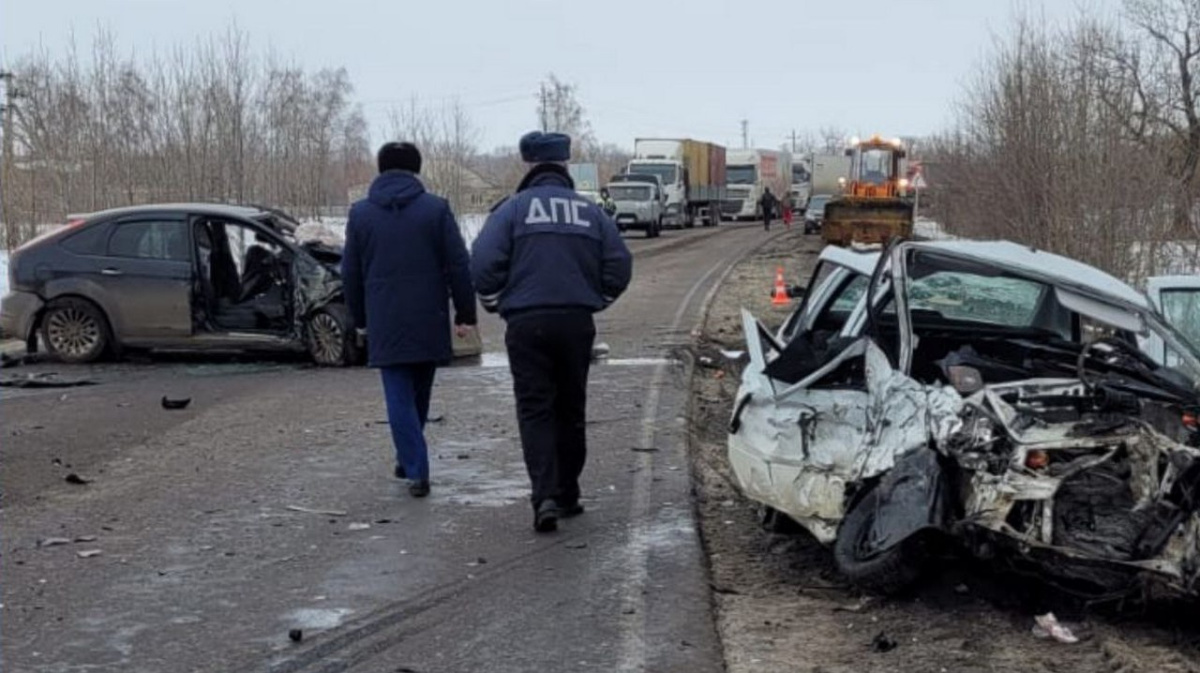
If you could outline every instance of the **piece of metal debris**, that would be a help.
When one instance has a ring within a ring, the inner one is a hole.
[[[295,505],[289,505],[284,509],[304,513],[333,516],[347,516],[347,512],[338,510],[318,509]]]
[[[70,544],[71,540],[67,538],[57,537],[51,537],[42,539],[37,542],[37,547],[49,547]]]
[[[92,480],[81,476],[73,472],[68,474],[64,477],[64,481],[71,484],[81,485],[85,485],[92,482]]]
[[[168,410],[181,410],[187,408],[191,401],[191,398],[170,398],[166,396],[163,396],[161,402],[162,408]]]
[[[1052,638],[1060,643],[1071,644],[1078,643],[1079,639],[1069,628],[1061,624],[1053,613],[1049,612],[1035,617],[1035,625],[1032,630],[1035,637],[1042,638]]]
[[[96,549],[92,549],[88,550],[82,550],[77,552],[77,557],[85,559],[95,557],[100,555],[103,553],[102,550]]]

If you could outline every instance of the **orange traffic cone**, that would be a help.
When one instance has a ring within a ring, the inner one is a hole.
[[[777,306],[784,305],[788,305],[790,301],[784,279],[782,267],[778,267],[774,285],[774,292],[772,300],[772,305]]]

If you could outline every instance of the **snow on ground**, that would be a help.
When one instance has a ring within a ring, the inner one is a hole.
[[[927,240],[951,240],[957,238],[943,231],[942,226],[938,222],[922,217],[917,217],[914,222],[914,234]]]
[[[327,217],[322,218],[303,220],[295,233],[299,241],[318,240],[324,243],[340,247],[344,245],[344,232],[347,218],[341,217]],[[459,227],[469,249],[482,228],[487,216],[483,214],[465,214],[458,218]]]

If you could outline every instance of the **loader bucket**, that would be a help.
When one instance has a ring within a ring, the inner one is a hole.
[[[867,198],[841,197],[826,204],[822,230],[823,240],[829,244],[844,246],[855,244],[882,244],[894,237],[911,238],[913,227],[913,205],[905,200],[893,198]]]

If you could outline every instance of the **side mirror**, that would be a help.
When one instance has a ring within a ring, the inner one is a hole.
[[[805,296],[807,292],[807,287],[802,285],[793,285],[787,288],[787,296],[792,299],[801,298]]]

